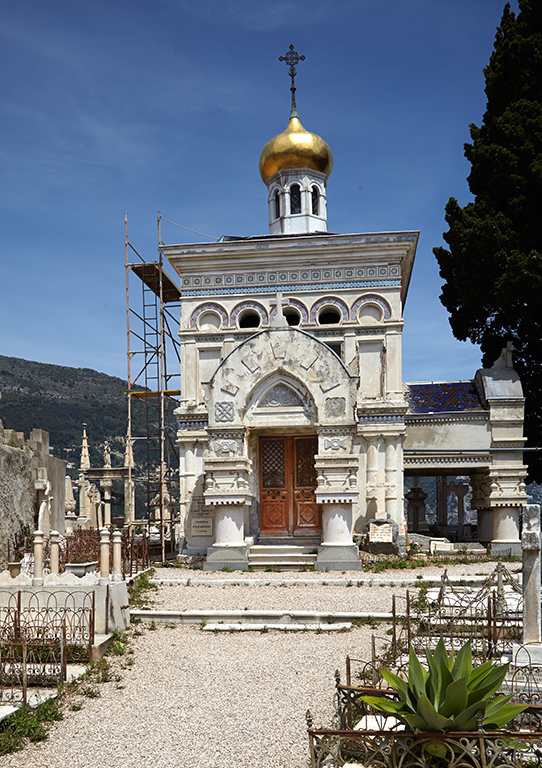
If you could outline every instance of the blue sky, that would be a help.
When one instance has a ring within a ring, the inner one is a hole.
[[[127,210],[130,241],[149,262],[157,257],[156,213],[211,236],[267,233],[267,191],[257,172],[262,146],[288,124],[290,91],[286,65],[278,61],[291,44],[307,59],[298,65],[297,100],[303,126],[325,138],[333,151],[335,166],[328,184],[328,226],[334,232],[422,231],[405,314],[404,380],[471,379],[481,359],[477,347],[454,340],[439,297],[441,281],[431,248],[442,243],[445,204],[452,195],[463,205],[470,200],[466,179],[470,168],[462,153],[470,122],[480,124],[485,106],[483,68],[488,62],[504,3],[494,0],[323,0],[153,0],[20,0],[0,3],[0,249],[2,267],[0,354],[97,370],[124,377],[126,369],[124,214]],[[195,242],[204,239],[164,222],[161,236],[166,243]]]

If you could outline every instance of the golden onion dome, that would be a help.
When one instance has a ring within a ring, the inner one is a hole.
[[[287,169],[308,168],[325,174],[327,180],[333,168],[333,159],[331,151],[327,143],[319,136],[306,130],[302,125],[297,114],[294,101],[291,115],[287,128],[268,142],[264,147],[260,156],[259,167],[260,174],[264,182],[279,171]]]

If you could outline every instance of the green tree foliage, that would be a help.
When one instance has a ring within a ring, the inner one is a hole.
[[[443,236],[449,248],[434,248],[444,281],[441,300],[450,313],[450,321],[455,337],[482,345],[483,366],[490,367],[509,339],[514,343],[514,365],[521,377],[526,400],[526,433],[529,445],[542,446],[542,243],[542,4],[537,0],[520,0],[517,18],[506,4],[489,64],[485,69],[487,105],[481,127],[470,125],[472,143],[465,145],[465,155],[472,165],[468,181],[474,200],[462,208],[453,197],[446,206],[446,220],[450,230]],[[540,481],[542,477],[542,456],[531,452],[528,456],[531,479]]]

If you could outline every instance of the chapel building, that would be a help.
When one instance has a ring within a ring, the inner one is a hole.
[[[270,234],[251,237],[224,237],[213,243],[161,246],[162,251],[179,276],[181,285],[181,403],[176,412],[179,423],[181,522],[188,554],[206,554],[206,569],[246,569],[258,546],[273,544],[286,550],[294,544],[317,550],[316,569],[359,569],[358,549],[352,535],[377,530],[382,522],[400,540],[409,530],[424,530],[423,491],[414,489],[408,494],[410,522],[404,512],[403,476],[440,476],[468,476],[478,517],[477,539],[486,544],[516,551],[519,546],[519,508],[526,499],[523,481],[523,394],[508,348],[491,369],[478,371],[472,381],[404,384],[401,365],[403,317],[418,239],[418,231],[338,235],[327,231],[327,184],[333,165],[331,150],[323,139],[305,129],[298,118],[292,75],[292,107],[287,129],[266,144],[260,156],[259,170],[267,189]]]

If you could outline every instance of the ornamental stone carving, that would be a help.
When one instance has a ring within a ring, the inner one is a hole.
[[[347,450],[347,442],[346,438],[339,438],[335,437],[333,438],[325,438],[324,443],[324,450]]]
[[[326,412],[326,416],[329,418],[338,418],[344,416],[346,412],[346,399],[343,397],[333,397],[331,398],[327,398],[325,402]]]
[[[214,449],[215,453],[235,453],[237,449],[237,444],[235,440],[216,440],[214,443]]]
[[[302,402],[298,395],[291,389],[283,384],[278,384],[264,396],[260,403],[261,406],[268,406],[272,407],[283,406],[303,406]]]
[[[233,403],[222,401],[220,401],[215,404],[215,420],[218,422],[229,422],[233,421],[234,417],[234,407]]]

